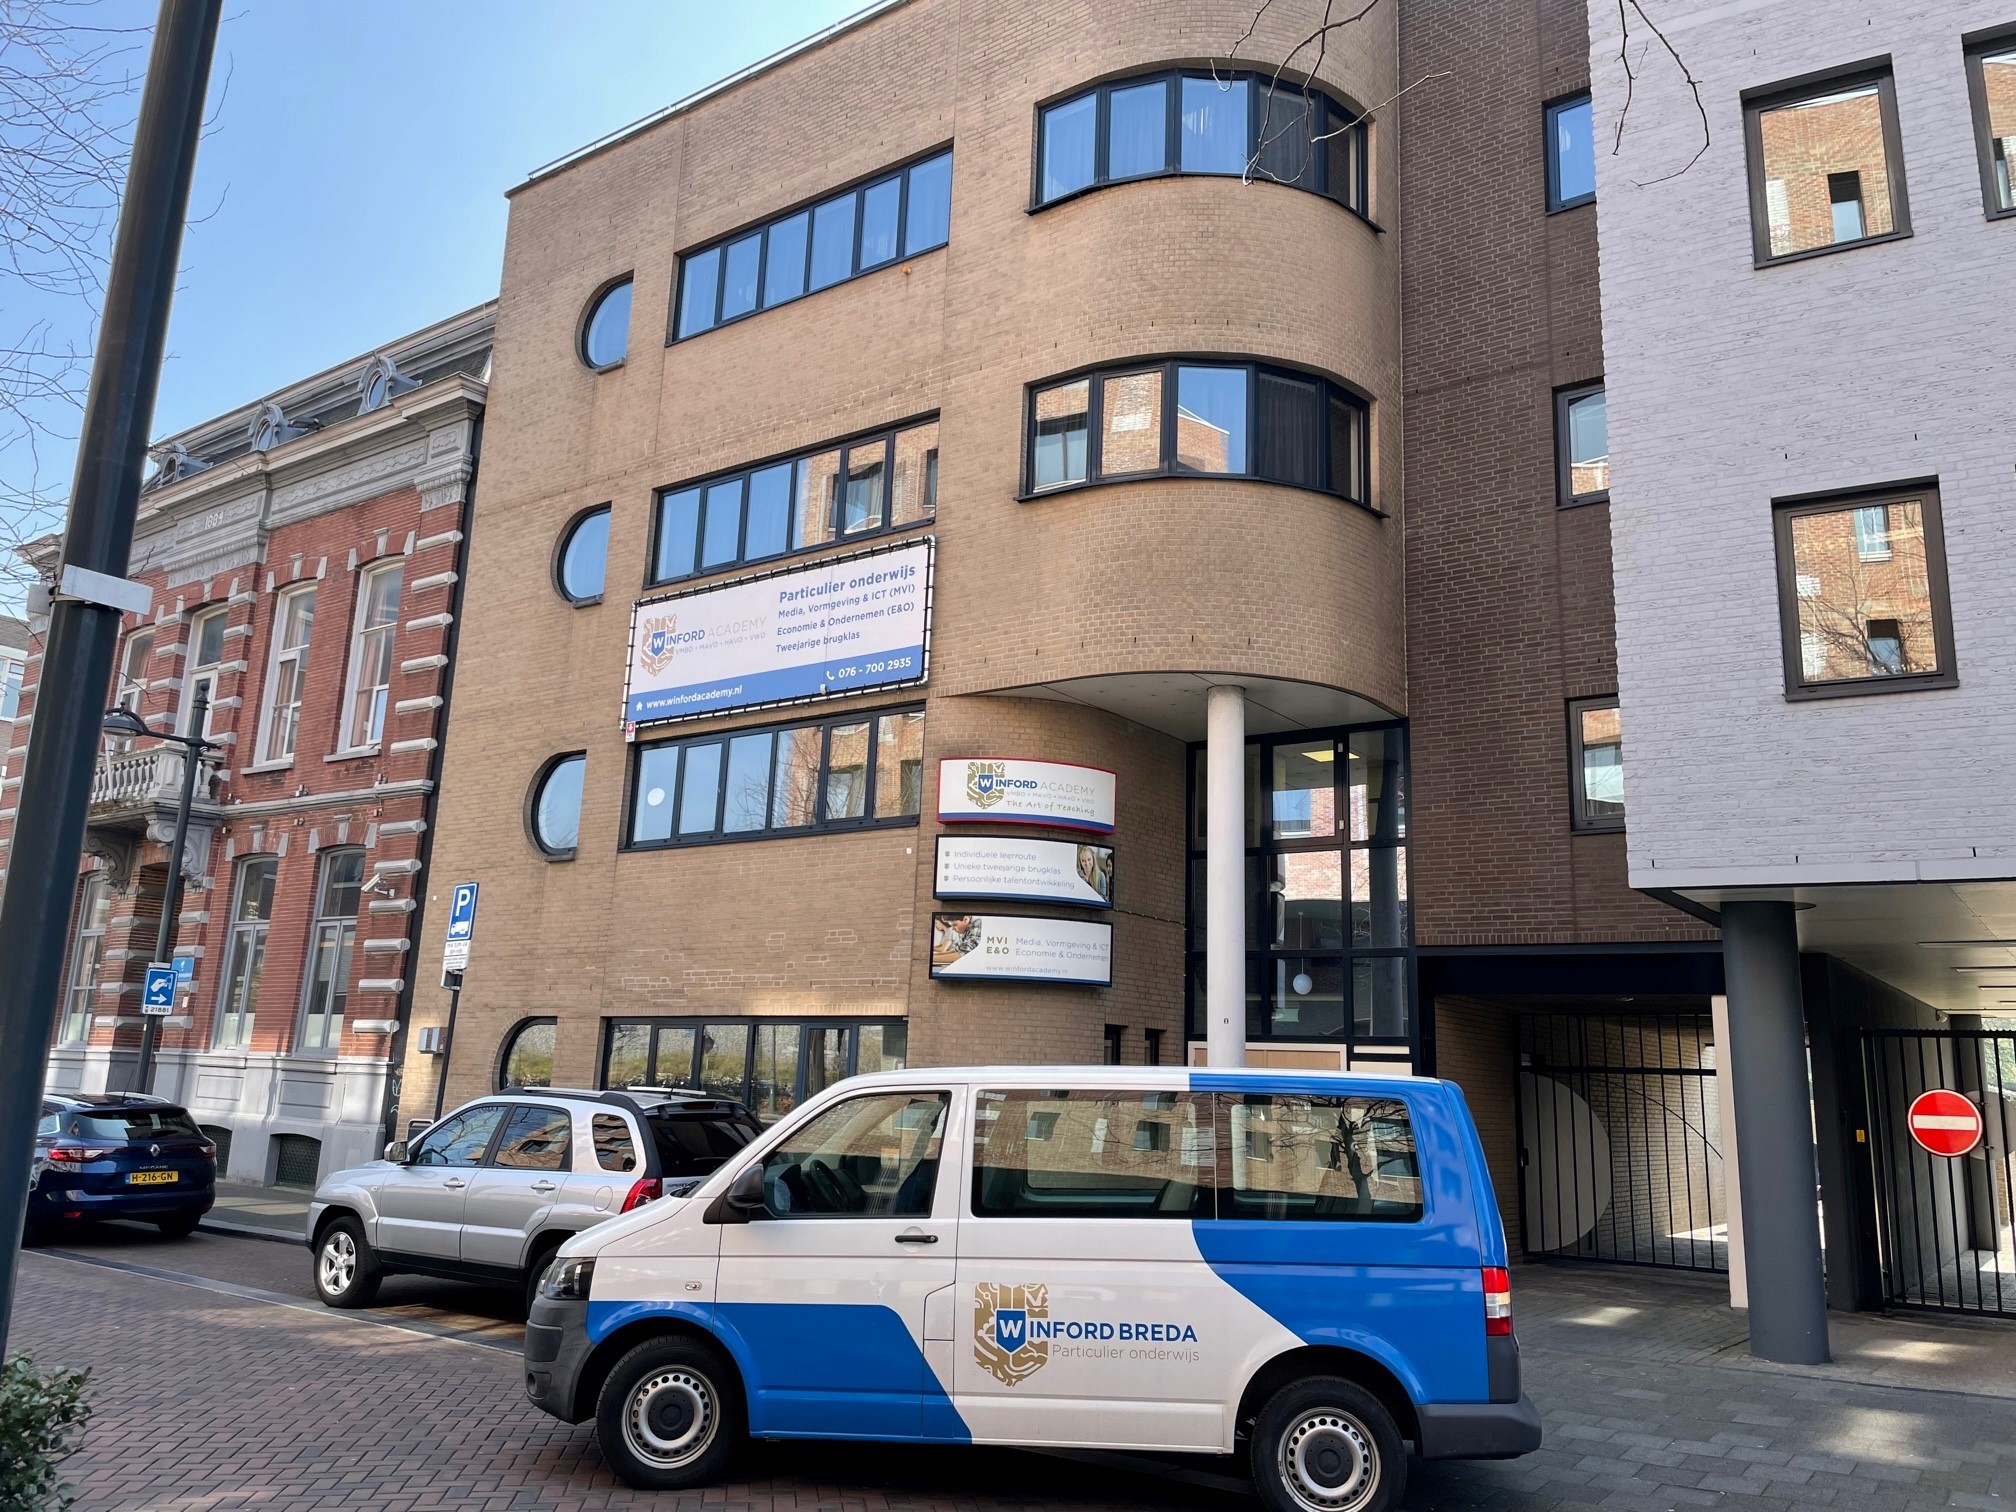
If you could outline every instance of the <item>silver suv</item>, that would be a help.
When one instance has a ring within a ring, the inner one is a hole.
[[[745,1105],[696,1092],[637,1089],[619,1093],[547,1088],[513,1088],[466,1104],[410,1140],[388,1145],[385,1160],[332,1174],[319,1184],[307,1217],[317,1295],[330,1307],[369,1306],[385,1274],[417,1273],[519,1288],[529,1302],[556,1249],[571,1235],[656,1198],[688,1191],[762,1131]]]

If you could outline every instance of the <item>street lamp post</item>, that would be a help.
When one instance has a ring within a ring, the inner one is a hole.
[[[221,747],[201,736],[207,721],[208,703],[207,688],[197,686],[190,710],[189,735],[166,734],[152,729],[132,711],[122,707],[107,711],[102,722],[106,733],[126,737],[152,737],[184,746],[181,787],[153,961],[165,964],[172,962],[171,951],[182,887],[182,868],[197,772],[203,752]],[[144,1020],[136,1077],[136,1090],[144,1095],[150,1091],[159,1017],[147,1014]]]

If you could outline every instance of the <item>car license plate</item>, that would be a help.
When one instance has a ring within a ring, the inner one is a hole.
[[[179,1180],[178,1172],[169,1170],[131,1171],[127,1177],[128,1184],[136,1185],[171,1184]]]

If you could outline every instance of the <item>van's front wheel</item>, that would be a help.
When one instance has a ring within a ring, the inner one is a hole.
[[[731,1369],[714,1349],[696,1340],[677,1336],[649,1340],[633,1348],[618,1361],[601,1387],[597,1408],[598,1437],[604,1454],[621,1481],[638,1489],[673,1490],[709,1484],[718,1479],[742,1437],[741,1403]]]
[[[1256,1419],[1251,1439],[1251,1461],[1254,1484],[1272,1512],[1386,1512],[1400,1500],[1407,1468],[1404,1445],[1390,1412],[1366,1389],[1339,1377],[1311,1377],[1285,1386],[1267,1401]]]

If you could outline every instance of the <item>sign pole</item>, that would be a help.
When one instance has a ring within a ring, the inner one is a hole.
[[[463,974],[458,971],[444,974],[451,977],[449,1009],[442,1047],[433,1114],[434,1121],[438,1123],[443,1115],[445,1092],[454,1037]]]
[[[180,796],[164,888],[162,910],[153,962],[172,966],[172,949],[182,890],[182,870],[196,778],[203,751],[211,745],[204,737],[208,708],[207,688],[199,684],[195,690],[190,713],[190,736],[183,738],[183,766]],[[145,1017],[135,1077],[135,1089],[143,1095],[151,1092],[152,1071],[160,1016],[150,1014]]]

